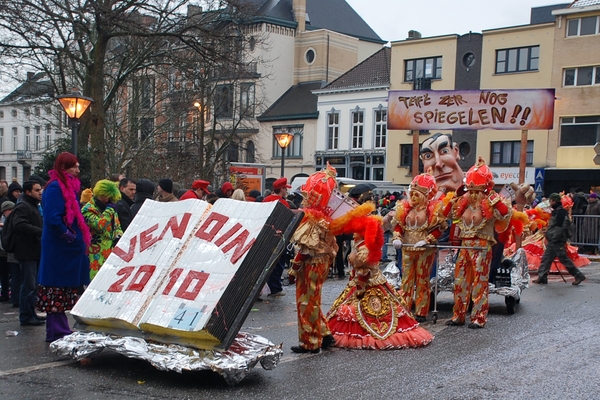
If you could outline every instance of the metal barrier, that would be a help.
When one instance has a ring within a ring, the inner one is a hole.
[[[570,241],[571,245],[582,246],[598,246],[600,241],[600,215],[572,215],[573,232],[573,236]]]

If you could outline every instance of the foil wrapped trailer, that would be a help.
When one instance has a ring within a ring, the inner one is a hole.
[[[504,296],[508,314],[514,314],[516,304],[520,303],[521,296],[523,289],[529,287],[530,276],[528,270],[528,266],[525,251],[520,248],[512,257],[503,259],[500,267],[494,271],[490,270],[490,274],[494,273],[494,276],[490,276],[489,293]],[[455,255],[455,250],[459,250],[462,248],[478,250],[486,250],[486,248],[480,247],[446,246],[444,245],[429,245],[425,246],[436,248],[436,259],[438,263],[435,276],[431,277],[431,284],[434,308],[432,311],[432,321],[435,325],[438,319],[437,300],[438,294],[443,291],[453,292],[454,287]],[[383,273],[391,284],[395,287],[399,288],[401,280],[400,273],[395,266],[390,263],[385,269]],[[444,261],[440,263],[439,256],[439,250],[446,249],[450,250],[448,254],[444,257]],[[415,247],[411,244],[403,244],[403,247]]]
[[[51,351],[61,356],[67,356],[79,361],[98,353],[105,349],[114,351],[129,358],[138,359],[147,361],[156,368],[163,371],[174,371],[180,373],[187,371],[211,370],[221,375],[229,386],[233,386],[241,382],[250,371],[259,363],[266,370],[271,370],[276,367],[283,353],[281,344],[275,345],[265,338],[257,335],[239,332],[228,350],[224,351],[210,350],[202,350],[175,344],[166,344],[147,341],[139,337],[109,335],[96,332],[85,332],[79,331],[49,344]]]

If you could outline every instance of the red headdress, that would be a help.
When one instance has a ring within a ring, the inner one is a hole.
[[[466,187],[467,191],[482,191],[487,192],[492,189],[494,184],[492,172],[486,164],[484,159],[479,155],[477,163],[474,166],[470,168],[466,175]]]
[[[382,248],[384,243],[382,226],[381,221],[381,217],[374,215],[365,215],[367,216],[356,217],[348,221],[343,228],[343,233],[358,233],[363,237],[365,245],[369,251],[369,254],[366,260],[367,264],[378,264],[382,257]]]
[[[312,208],[324,212],[329,202],[333,190],[337,188],[336,175],[336,170],[327,163],[326,167],[322,170],[312,174],[301,188],[301,193],[304,199],[303,204],[305,208]]]
[[[411,182],[409,188],[409,192],[414,190],[423,193],[427,199],[430,200],[435,196],[437,192],[437,188],[436,181],[434,177],[429,170],[428,172],[421,174],[417,175]]]

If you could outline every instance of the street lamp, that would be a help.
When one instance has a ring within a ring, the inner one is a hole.
[[[280,147],[282,152],[281,163],[281,177],[284,177],[284,169],[285,155],[285,151],[291,142],[294,136],[294,134],[290,132],[286,131],[281,131],[283,132],[274,133],[275,139],[276,137],[277,142]]]
[[[71,93],[60,95],[56,97],[69,117],[69,123],[72,129],[72,153],[77,157],[77,140],[79,121],[80,118],[85,112],[93,101],[92,99],[84,96],[79,92],[77,88],[73,88]]]

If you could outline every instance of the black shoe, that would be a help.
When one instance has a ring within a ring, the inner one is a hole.
[[[263,302],[263,299],[259,297],[257,299],[256,297],[256,302]]]
[[[546,284],[548,283],[547,279],[543,278],[538,278],[534,280],[532,280],[532,283],[541,284]]]
[[[324,335],[322,342],[321,349],[325,349],[331,347],[335,345],[335,340],[333,336],[334,335],[326,335],[325,337]]]
[[[35,316],[38,317],[36,318],[42,321],[46,321],[47,317],[45,316],[39,315]]]
[[[291,348],[292,352],[301,354],[305,353],[309,353],[316,354],[320,352],[320,348],[319,348],[312,350],[306,349],[302,347],[298,346],[292,346]]]
[[[20,323],[21,326],[38,326],[46,324],[44,323],[46,322],[35,317],[32,317]]]
[[[446,322],[447,327],[448,326],[460,326],[464,325],[464,321],[463,323],[455,321],[451,319]]]
[[[470,323],[468,326],[468,328],[473,329],[480,329],[485,327],[476,323]]]
[[[417,316],[416,315],[415,320],[420,323],[426,322],[426,317],[424,316]]]
[[[572,285],[578,285],[585,280],[586,280],[586,277],[583,275],[580,276],[576,278],[575,279],[573,283],[572,281]]]
[[[286,295],[287,294],[283,291],[278,291],[280,292],[272,293],[268,294],[268,297],[281,297]]]

